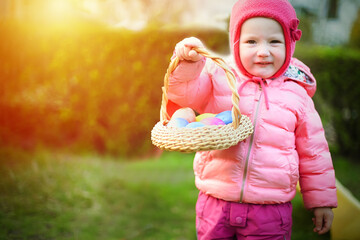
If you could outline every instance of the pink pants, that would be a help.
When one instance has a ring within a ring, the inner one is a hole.
[[[266,239],[271,240],[290,240],[291,238],[292,216],[292,207],[291,203],[264,205],[238,203],[234,202],[229,202],[215,198],[200,192],[196,206],[196,227],[198,240],[227,239],[254,240]]]

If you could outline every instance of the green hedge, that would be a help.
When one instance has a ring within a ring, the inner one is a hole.
[[[169,62],[175,44],[187,36],[198,36],[213,52],[228,53],[228,37],[226,32],[195,29],[171,30],[146,29],[140,32],[109,29],[99,26],[94,27],[80,26],[69,29],[60,28],[44,31],[41,26],[12,23],[1,23],[0,34],[4,38],[0,43],[0,146],[13,146],[31,150],[39,146],[63,150],[68,149],[74,151],[95,150],[101,153],[120,155],[138,155],[151,150],[150,130],[159,119],[159,114],[163,77]],[[310,66],[318,82],[318,91],[314,99],[325,125],[327,135],[333,152],[350,156],[358,156],[360,143],[359,110],[360,73],[357,69],[360,64],[360,54],[351,50],[304,46],[298,45],[296,56]]]
[[[42,27],[13,23],[1,25],[0,35],[6,38],[0,42],[0,145],[19,147],[32,150],[39,146],[57,149],[68,149],[72,151],[95,150],[101,153],[120,155],[137,155],[151,150],[150,130],[159,119],[161,92],[164,74],[168,65],[175,44],[186,36],[193,35],[206,39],[205,43],[215,51],[224,51],[224,46],[227,46],[227,34],[218,31],[190,30],[169,31],[150,29],[141,32],[82,26],[76,31],[61,28],[43,31]]]
[[[360,95],[360,51],[354,49],[322,47],[312,47],[299,45],[296,51],[295,55],[309,66],[317,81],[317,93],[314,98],[316,106],[324,122],[326,132],[333,153],[348,157],[355,159],[360,155],[360,103],[359,99]]]

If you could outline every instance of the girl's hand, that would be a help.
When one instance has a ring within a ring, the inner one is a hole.
[[[204,57],[198,53],[194,50],[192,50],[192,48],[197,47],[204,47],[204,46],[200,40],[194,37],[189,37],[191,38],[186,38],[178,43],[175,48],[175,54],[180,60],[195,61],[193,62],[201,60]]]
[[[315,232],[316,232],[319,234],[323,234],[329,231],[332,224],[332,223],[334,216],[332,209],[327,207],[320,207],[318,208],[314,208],[314,216],[316,216],[312,219],[315,226],[314,231]]]

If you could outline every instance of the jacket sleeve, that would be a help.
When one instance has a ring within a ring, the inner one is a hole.
[[[314,106],[312,99],[308,96],[306,96],[306,106],[304,111],[300,117],[296,132],[296,146],[299,157],[299,167],[301,192],[303,196],[304,204],[307,209],[311,209],[317,207],[337,207],[336,182],[334,170],[329,150],[321,120]]]
[[[204,106],[211,93],[212,85],[210,74],[207,72],[207,68],[205,67],[206,61],[205,57],[201,60],[196,62],[186,61],[180,61],[179,64],[169,77],[169,81],[168,98],[175,103],[182,107],[189,107],[201,113]]]

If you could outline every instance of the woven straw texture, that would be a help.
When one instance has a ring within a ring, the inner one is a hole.
[[[168,101],[167,95],[169,79],[170,75],[175,69],[179,63],[179,59],[176,57],[171,61],[164,78],[164,84],[162,98],[162,103],[160,113],[160,120],[153,128],[151,132],[151,137],[152,143],[160,149],[169,151],[190,152],[204,151],[226,149],[235,145],[249,136],[253,133],[253,126],[250,119],[246,116],[241,114],[239,108],[239,96],[237,92],[235,76],[234,75],[222,59],[209,53],[203,48],[193,48],[199,53],[206,57],[211,59],[225,71],[228,84],[232,92],[232,116],[233,120],[232,124],[222,125],[209,125],[197,128],[186,128],[166,127],[170,117],[166,111],[166,108]]]

